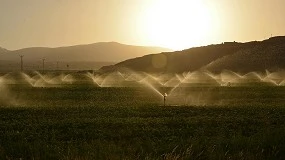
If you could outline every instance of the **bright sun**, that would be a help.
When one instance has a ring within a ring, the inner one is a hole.
[[[149,6],[145,13],[144,11],[143,29],[146,37],[148,41],[152,44],[170,48],[177,50],[188,48],[195,46],[200,45],[206,37],[210,29],[210,14],[206,6],[202,2],[202,0],[154,0]]]

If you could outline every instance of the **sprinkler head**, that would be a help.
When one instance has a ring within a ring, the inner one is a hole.
[[[167,94],[166,93],[163,95],[164,99],[164,107],[166,104],[166,100]]]

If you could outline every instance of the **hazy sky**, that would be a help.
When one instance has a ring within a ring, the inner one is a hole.
[[[276,35],[285,35],[285,0],[0,0],[0,46],[11,50],[28,47],[43,46],[53,47],[80,44],[85,44],[106,41],[114,41],[127,44],[159,46],[175,49],[180,49],[226,41],[242,41],[261,40],[265,38],[269,38],[271,34]]]

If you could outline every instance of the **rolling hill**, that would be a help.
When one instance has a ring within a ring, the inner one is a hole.
[[[164,72],[179,73],[187,71],[192,71],[201,69],[205,69],[216,72],[220,72],[225,69],[241,72],[260,71],[264,71],[267,69],[280,69],[285,68],[285,37],[274,37],[267,40],[261,41],[256,41],[244,43],[232,42],[227,42],[220,44],[206,46],[187,49],[182,51],[170,52],[148,55],[141,57],[127,60],[114,65],[102,67],[101,70],[102,72],[117,70],[121,68],[126,68],[138,71],[151,72]]]
[[[224,69],[230,70],[238,72],[262,71],[267,70],[272,70],[285,69],[285,37],[274,37],[259,43],[254,47],[239,51],[231,55],[226,56],[218,59],[205,66],[204,68],[211,71],[218,72]]]
[[[84,63],[91,62],[103,64],[102,61],[106,65],[112,63],[119,62],[130,58],[142,56],[148,54],[154,53],[158,53],[164,51],[171,51],[165,48],[153,47],[135,46],[122,44],[115,42],[100,42],[92,44],[85,45],[81,45],[65,47],[51,48],[41,47],[27,48],[18,50],[2,52],[4,53],[0,55],[0,61],[4,61],[8,63],[13,64],[20,61],[19,55],[24,55],[24,60],[25,64],[30,66],[33,65],[41,65],[41,61],[44,57],[47,63],[56,63],[57,61],[66,63],[71,62],[76,62],[79,66],[79,62],[83,64]],[[95,68],[91,65],[88,67],[77,67],[77,69],[88,69]],[[97,66],[100,68],[101,66]]]
[[[7,52],[0,59],[5,60],[13,60],[18,58],[17,55],[24,55],[26,61],[38,60],[44,58],[51,61],[58,61],[56,60],[65,61],[87,61],[110,62],[117,62],[131,58],[148,54],[161,52],[164,51],[169,51],[169,49],[162,48],[156,47],[150,47],[136,46],[126,45],[115,42],[102,42],[98,43],[84,45],[71,46],[67,47],[51,48],[40,47],[28,48]]]

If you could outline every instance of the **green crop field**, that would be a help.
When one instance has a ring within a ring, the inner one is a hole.
[[[285,159],[285,86],[256,85],[248,86],[207,86],[199,85],[188,87],[179,87],[166,98],[166,105],[164,106],[163,97],[154,90],[170,93],[173,87],[148,87],[95,87],[94,85],[77,83],[64,86],[42,87],[32,87],[25,84],[7,84],[0,86],[0,159]]]

